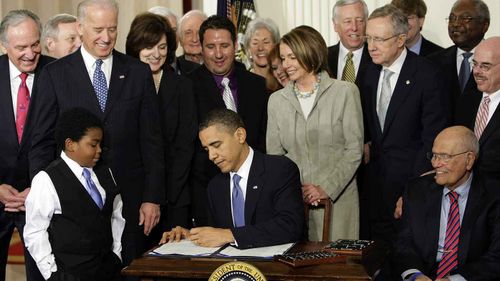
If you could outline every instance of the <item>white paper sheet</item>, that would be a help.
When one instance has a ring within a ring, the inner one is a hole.
[[[182,240],[178,242],[171,242],[164,244],[153,251],[149,254],[158,255],[172,255],[174,254],[192,256],[208,256],[216,251],[221,247],[210,248],[212,247],[203,247],[195,245],[192,241],[186,240]]]
[[[247,249],[238,249],[234,247],[230,246],[227,247],[220,252],[220,255],[231,257],[251,257],[270,258],[276,255],[282,254],[294,245],[294,243],[287,243],[289,244],[275,245],[276,246],[263,247]]]

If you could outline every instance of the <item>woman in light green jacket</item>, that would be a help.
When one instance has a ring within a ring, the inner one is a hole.
[[[331,219],[330,240],[341,239],[357,239],[359,235],[359,205],[355,174],[362,158],[363,144],[363,119],[359,92],[355,84],[330,78],[327,72],[327,46],[320,33],[308,26],[299,26],[282,37],[279,50],[283,66],[291,81],[286,87],[272,94],[268,104],[267,153],[285,155],[294,161],[300,168],[304,203],[314,205],[321,199],[330,198],[333,203],[333,215]],[[312,208],[310,212],[309,223],[309,239],[313,241],[321,240],[323,217],[322,210]]]

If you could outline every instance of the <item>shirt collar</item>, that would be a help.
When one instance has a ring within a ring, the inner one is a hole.
[[[234,69],[235,67],[234,64],[232,68],[230,71],[227,75],[219,75],[211,73],[214,78],[216,82],[217,87],[221,89],[224,87],[221,84],[222,81],[224,77],[227,77],[230,81],[230,85],[229,83],[230,87],[235,78],[235,73]]]
[[[79,178],[82,176],[84,167],[81,166],[75,161],[67,156],[64,151],[62,151],[60,157],[61,155],[62,160],[67,164],[72,172]],[[85,167],[91,171],[92,171],[92,168],[86,167]]]
[[[473,177],[473,173],[471,173],[466,181],[455,189],[454,191],[458,194],[459,194],[459,198],[468,198],[468,194],[470,189],[471,183]],[[443,196],[446,196],[451,190],[446,187],[446,188],[443,189]]]
[[[462,50],[463,49],[457,47],[457,58],[463,58],[462,54],[466,53],[466,51]],[[473,55],[475,51],[476,47],[475,47],[470,51],[468,52],[472,53],[472,55],[470,59],[474,58],[473,57]]]
[[[89,68],[94,68],[95,66],[95,60],[96,62],[97,58],[93,57],[85,48],[83,44],[82,44],[80,49],[84,62],[88,69]],[[112,64],[112,51],[111,54],[107,57],[104,59],[102,59],[104,65],[108,65],[111,66]]]
[[[388,67],[383,67],[383,70],[388,69],[394,73],[394,74],[399,75],[399,73],[400,73],[405,60],[407,55],[407,52],[406,47],[404,47],[402,52],[396,60]]]
[[[343,42],[339,42],[339,58],[344,59],[345,59],[346,55],[350,52],[354,53],[353,54],[353,57],[361,56],[363,51],[364,45],[364,44],[359,48],[357,50],[351,51],[346,48],[342,43]]]
[[[500,89],[497,90],[497,91],[491,94],[483,93],[483,99],[485,96],[489,96],[491,103],[496,103],[494,102],[500,99]]]
[[[9,67],[10,81],[14,80],[14,79],[18,78],[21,73],[16,66],[12,63],[10,59],[9,60]]]
[[[408,49],[411,51],[415,53],[416,54],[420,54],[422,42],[423,40],[422,41],[423,36],[420,34],[418,34],[419,38],[415,44],[410,48]]]
[[[253,158],[254,152],[252,148],[250,146],[249,148],[249,152],[246,159],[245,160],[236,173],[234,172],[230,172],[230,177],[232,178],[234,174],[238,174],[239,176],[248,180],[249,176],[249,174]]]

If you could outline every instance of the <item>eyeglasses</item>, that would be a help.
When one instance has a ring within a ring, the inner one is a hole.
[[[396,37],[400,35],[401,34],[396,34],[392,36],[387,38],[375,37],[368,36],[364,36],[364,40],[368,43],[370,43],[370,41],[372,45],[373,43],[377,44],[380,44],[386,41]]]
[[[457,22],[460,24],[464,24],[469,23],[474,20],[480,19],[479,17],[463,16],[461,16],[457,17],[452,15],[445,19],[447,23],[452,23]]]
[[[473,60],[473,70],[474,68],[478,68],[483,72],[487,72],[494,67],[500,63],[493,64],[489,63],[477,63],[477,62]]]
[[[451,159],[457,156],[470,152],[471,151],[466,151],[459,153],[455,154],[451,154],[437,153],[428,152],[426,153],[427,159],[428,159],[432,161],[441,161],[445,163],[449,162]]]

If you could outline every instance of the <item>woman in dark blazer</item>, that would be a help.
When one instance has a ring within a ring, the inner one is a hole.
[[[163,229],[170,229],[177,225],[189,227],[189,192],[188,179],[194,148],[194,141],[197,136],[197,124],[195,103],[191,81],[186,78],[176,74],[170,65],[175,57],[176,38],[175,33],[165,18],[151,13],[144,13],[136,16],[132,23],[126,42],[126,53],[139,59],[150,66],[158,95],[158,104],[160,108],[161,124],[165,157],[167,202],[162,210],[162,223]],[[156,233],[161,234],[162,229],[158,229]]]

